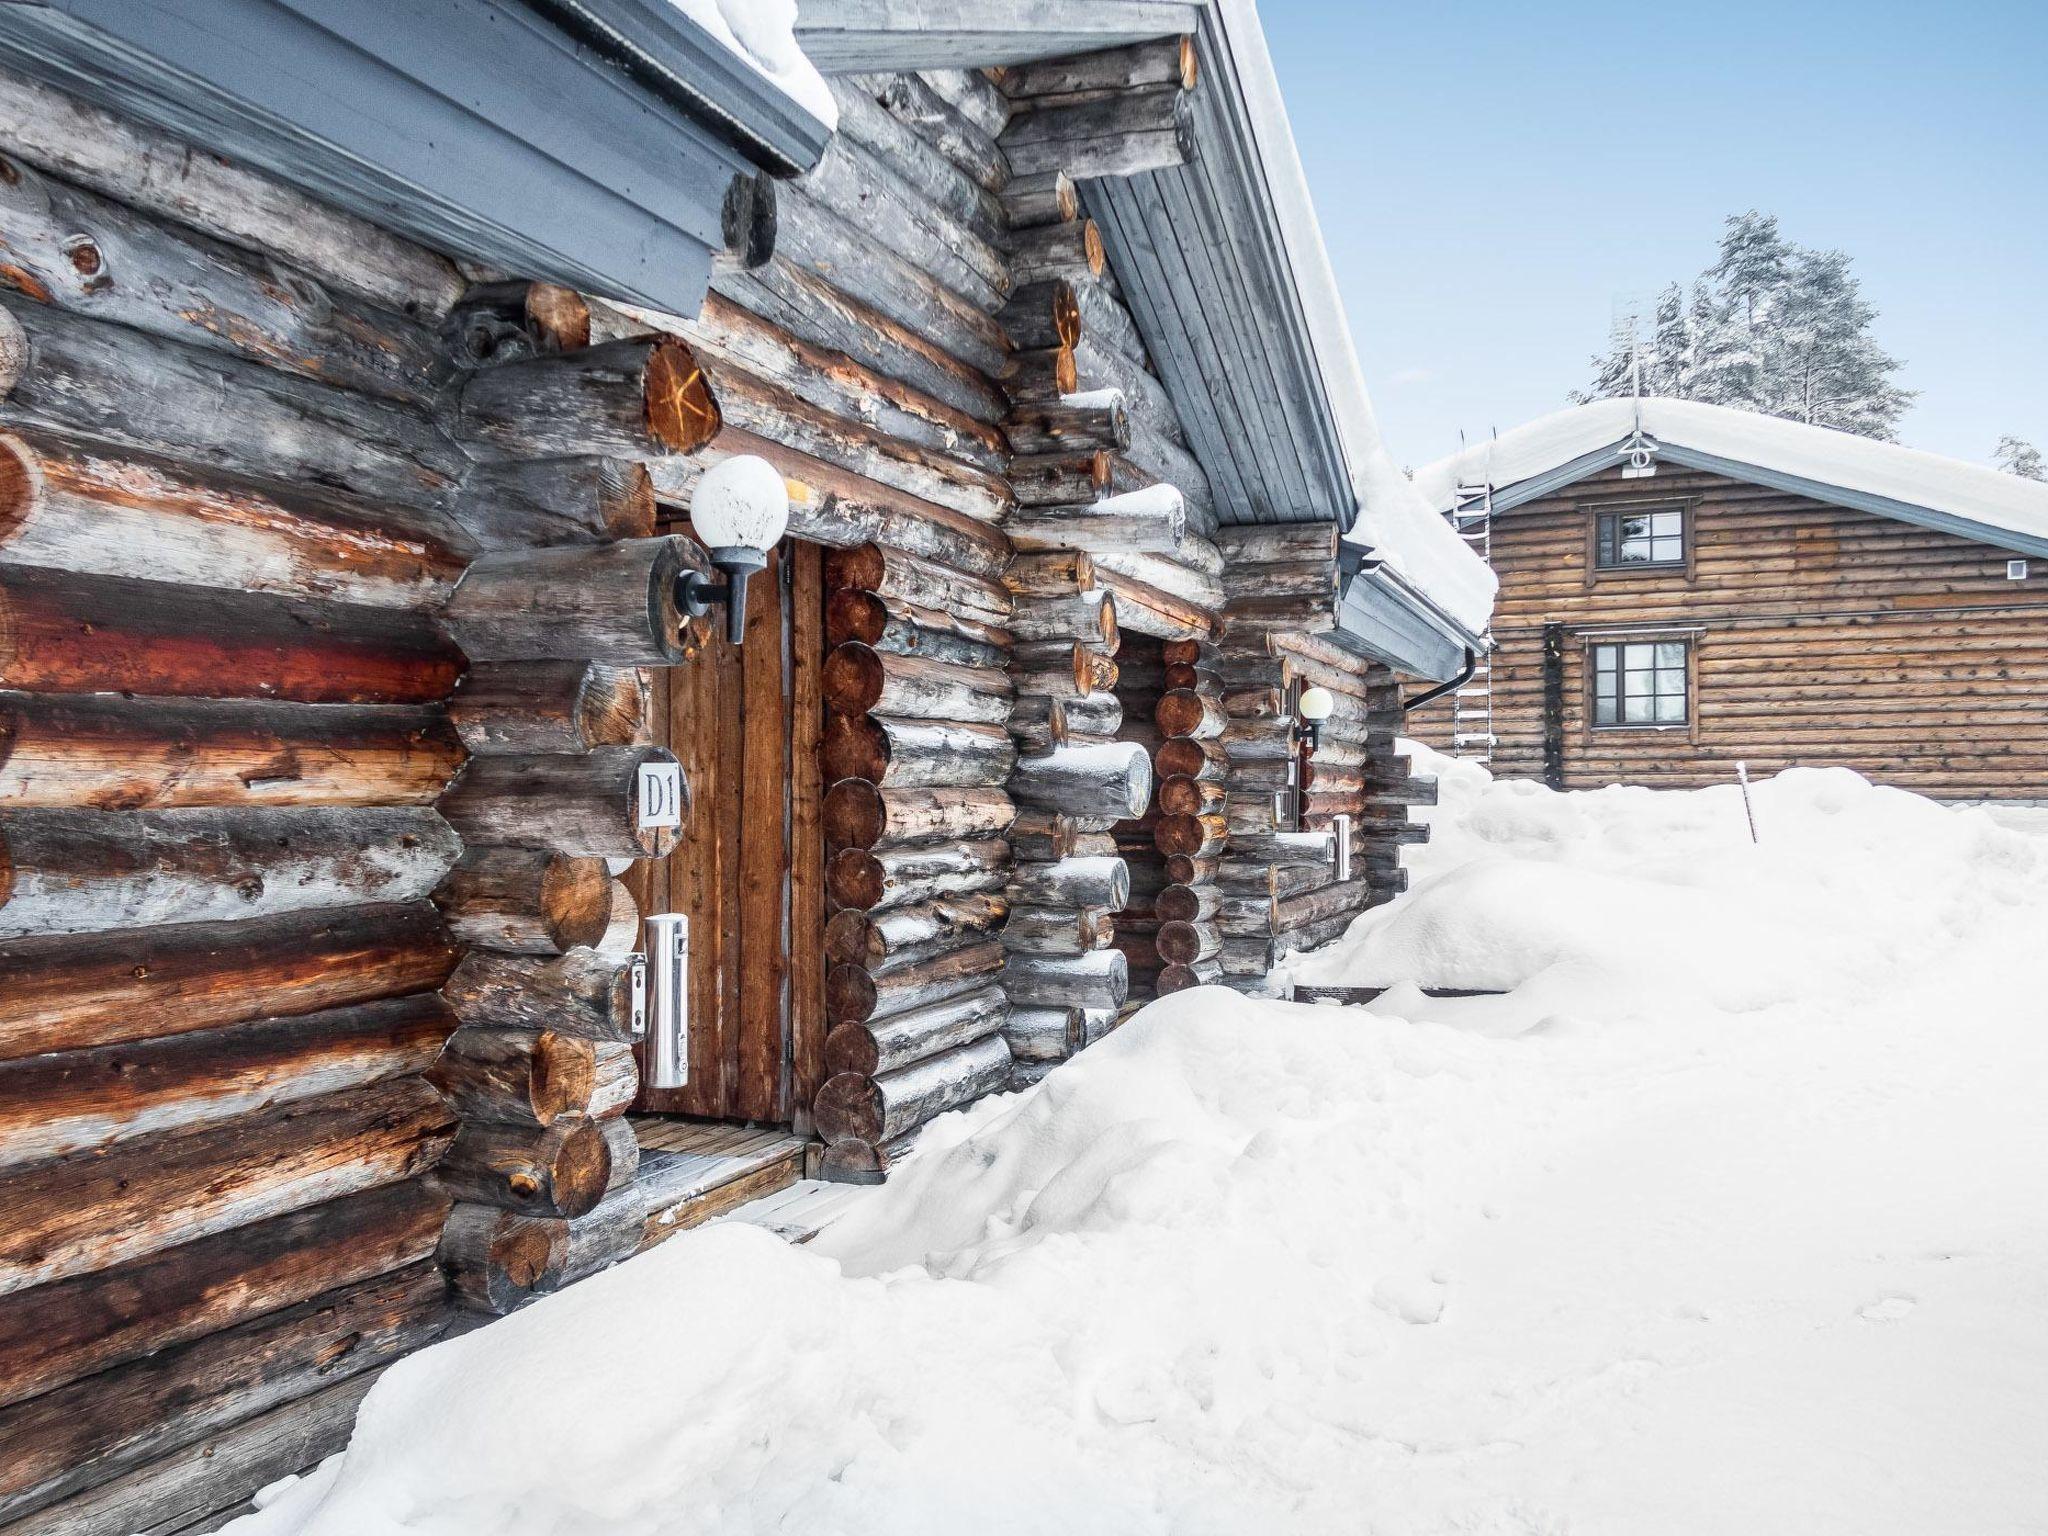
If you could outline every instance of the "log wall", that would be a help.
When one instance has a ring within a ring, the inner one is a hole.
[[[2037,560],[2025,580],[2007,579],[2005,550],[1723,477],[1665,467],[1649,482],[1604,473],[1496,518],[1492,549],[1502,585],[1493,673],[1496,773],[1585,789],[1619,781],[1680,788],[1731,782],[1737,760],[1759,775],[1794,766],[1847,766],[1881,782],[1950,800],[2041,799],[2048,762],[2048,718],[2035,697],[2048,669],[2042,644],[2048,577]],[[1693,719],[1673,730],[1592,727],[1588,650],[1599,632],[1678,638],[1691,648]],[[1679,502],[1691,509],[1689,566],[1668,572],[1592,574],[1590,528],[1600,507]],[[1412,716],[1417,735],[1440,746],[1449,732],[1447,700]],[[1555,661],[1545,662],[1545,626],[1553,626]]]

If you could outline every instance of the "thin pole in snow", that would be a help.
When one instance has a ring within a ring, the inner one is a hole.
[[[1750,783],[1745,760],[1736,763],[1736,773],[1741,790],[1748,825],[1753,845],[1760,843],[1750,790]]]

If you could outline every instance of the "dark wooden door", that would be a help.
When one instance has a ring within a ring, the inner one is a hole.
[[[727,644],[722,612],[713,615],[700,653],[657,677],[657,736],[681,759],[693,806],[677,849],[665,859],[638,863],[627,879],[644,913],[676,911],[690,916],[689,1084],[679,1090],[642,1090],[640,1110],[788,1124],[810,1101],[822,1063],[823,880],[818,775],[822,652],[822,550],[787,540],[751,583],[744,644]]]

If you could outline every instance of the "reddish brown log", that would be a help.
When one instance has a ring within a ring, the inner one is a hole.
[[[450,718],[470,753],[492,755],[580,752],[600,747],[641,745],[652,740],[653,677],[647,670],[573,661],[482,662],[471,669],[449,704]]]
[[[573,1218],[587,1214],[602,1200],[612,1175],[612,1151],[599,1121],[583,1117],[563,1118],[544,1128],[465,1121],[436,1174],[457,1199],[502,1207],[525,1215]]]
[[[451,1035],[428,1077],[466,1120],[545,1128],[572,1116],[599,1118],[623,1113],[639,1087],[631,1047],[623,1042],[603,1042],[562,1032],[464,1028]]]
[[[612,882],[603,859],[565,856],[537,850],[478,847],[470,849],[433,895],[454,935],[466,943],[514,953],[549,955],[600,943],[610,925]]]

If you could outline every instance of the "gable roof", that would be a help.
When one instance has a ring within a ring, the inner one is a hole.
[[[1496,513],[1548,495],[1624,460],[1638,427],[1658,461],[1713,473],[1972,539],[2036,558],[2048,558],[2048,486],[1966,461],[1774,417],[1696,402],[1656,398],[1604,400],[1554,413],[1425,467],[1415,474],[1416,488],[1440,511],[1451,509],[1461,486],[1491,485]]]

